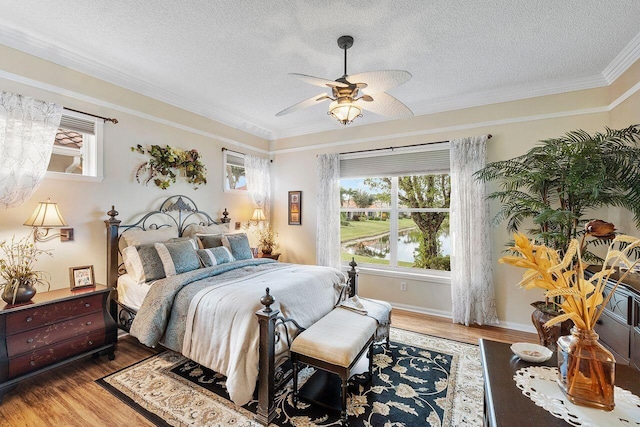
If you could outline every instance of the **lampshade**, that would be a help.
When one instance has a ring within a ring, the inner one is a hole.
[[[57,203],[51,202],[49,198],[46,202],[39,202],[32,215],[25,221],[24,225],[26,226],[46,228],[65,227],[68,225],[63,218],[58,208]]]
[[[256,208],[253,213],[252,217],[251,217],[250,221],[255,221],[257,222],[262,221],[266,221],[266,217],[265,216],[262,208]]]
[[[353,103],[345,100],[345,101],[340,100],[332,102],[329,107],[329,114],[337,120],[344,125],[350,124],[354,119],[361,116],[361,111],[360,107]]]

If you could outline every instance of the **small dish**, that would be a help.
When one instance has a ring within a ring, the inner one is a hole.
[[[515,343],[511,345],[511,349],[513,353],[517,355],[521,359],[530,362],[543,362],[549,359],[553,355],[553,351],[543,346],[537,344],[527,343],[522,342],[520,343]]]

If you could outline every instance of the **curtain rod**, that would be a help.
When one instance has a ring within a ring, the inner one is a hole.
[[[239,155],[244,156],[247,154],[243,153],[237,151],[231,150],[225,147],[221,147],[223,148],[221,149],[224,153],[224,151],[228,151]],[[273,163],[273,159],[269,159],[270,162]]]
[[[118,122],[119,121],[115,118],[108,118],[77,110],[66,107],[63,108],[67,110],[83,114],[97,118],[102,119],[104,122],[109,121],[113,123],[113,124],[117,124]]]
[[[387,150],[392,150],[400,148],[406,148],[422,146],[434,144],[447,143],[451,141],[446,140],[445,141],[441,141],[425,143],[412,144],[408,145],[394,147],[394,146],[389,147],[377,148],[373,149],[359,150],[339,153],[339,155],[343,155],[360,153]],[[493,135],[488,134],[486,139],[491,139]]]

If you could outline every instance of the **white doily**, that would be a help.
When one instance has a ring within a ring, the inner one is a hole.
[[[556,381],[558,374],[557,368],[553,368],[541,366],[530,366],[517,371],[514,376],[517,387],[538,406],[542,407],[556,417],[564,420],[571,425],[583,427],[620,426],[628,427],[633,426],[640,426],[640,398],[626,390],[615,386],[614,393],[615,409],[609,412],[577,405],[570,402],[561,390]]]

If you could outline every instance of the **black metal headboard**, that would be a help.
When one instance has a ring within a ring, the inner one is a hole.
[[[198,225],[226,224],[230,222],[227,210],[223,211],[223,217],[217,222],[207,213],[199,210],[193,200],[187,196],[181,195],[175,195],[164,200],[158,209],[144,213],[141,218],[134,223],[122,225],[120,220],[115,217],[119,214],[114,207],[106,214],[110,216],[105,222],[107,229],[107,286],[116,289],[118,276],[124,272],[120,254],[120,239],[124,231],[131,229],[151,230],[171,226],[177,227],[179,237],[191,226]]]

